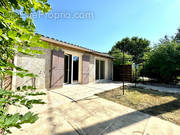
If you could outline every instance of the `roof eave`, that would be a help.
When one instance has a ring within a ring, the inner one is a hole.
[[[66,47],[74,49],[83,51],[89,53],[104,57],[110,58],[112,59],[115,58],[109,55],[103,54],[99,52],[92,50],[82,47],[72,44],[58,40],[56,40],[53,38],[52,38],[41,36],[41,40],[51,43],[65,47]]]

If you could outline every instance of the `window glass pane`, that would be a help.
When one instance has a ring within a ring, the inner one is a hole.
[[[96,60],[96,80],[100,79],[99,78],[99,60]]]
[[[78,81],[78,73],[79,69],[78,71],[79,65],[79,57],[75,56],[73,58],[73,81]]]
[[[104,79],[105,77],[104,78],[105,74],[105,62],[104,61],[100,61],[100,79]]]
[[[67,83],[68,81],[68,57],[69,59],[68,55],[65,55],[64,62],[64,83]]]

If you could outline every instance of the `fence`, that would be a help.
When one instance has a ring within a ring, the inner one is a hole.
[[[132,65],[117,65],[119,66],[115,65],[114,67],[113,74],[114,72],[113,76],[114,74],[113,78],[114,76],[114,81],[124,81],[122,80],[129,82],[133,81],[132,80]]]

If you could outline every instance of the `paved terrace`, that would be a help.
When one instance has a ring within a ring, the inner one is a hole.
[[[46,91],[47,95],[45,96],[41,96],[47,104],[45,105],[35,105],[32,111],[39,113],[39,120],[34,124],[28,124],[24,125],[22,129],[18,130],[16,129],[12,129],[13,133],[12,135],[101,135],[105,134],[114,135],[179,135],[180,131],[180,126],[174,124],[170,122],[166,121],[160,119],[124,106],[98,97],[93,95],[98,93],[122,86],[122,83],[117,83],[110,82],[106,83],[102,83],[85,85],[68,85],[63,88],[49,91]],[[9,112],[27,112],[27,109],[23,108],[19,109],[15,108],[10,108]]]

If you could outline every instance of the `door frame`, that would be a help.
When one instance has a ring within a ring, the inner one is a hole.
[[[106,78],[105,74],[106,76],[105,71],[106,61],[102,59],[95,58],[95,63],[94,61],[95,65],[95,80],[96,82],[100,82],[106,80],[105,78]],[[104,63],[104,79],[100,79],[101,77],[101,69],[100,71],[101,67],[100,61],[101,63],[102,60]],[[96,60],[98,60],[99,62],[99,79],[96,79]]]
[[[71,68],[71,80],[69,80],[70,78],[69,79],[70,73],[70,71],[68,71],[68,79],[67,78],[68,82],[66,83],[64,82],[65,85],[71,84],[79,84],[80,82],[80,74],[79,76],[80,72],[80,56],[74,55],[68,53],[64,53],[64,56],[68,56],[68,67],[69,69],[68,70]],[[73,78],[73,57],[75,56],[79,57],[78,68],[78,80],[77,81],[79,82],[75,83],[74,83]],[[71,64],[70,63],[70,56],[72,60],[71,59]],[[70,68],[70,64],[71,66]]]
[[[67,75],[67,82],[64,82],[64,84],[71,84],[72,83],[72,63],[71,63],[71,67],[70,67],[70,57],[72,57],[72,55],[67,53],[64,53],[64,57],[68,56],[68,73],[67,73],[68,75]],[[71,81],[70,81],[70,70],[71,70]],[[64,64],[64,67],[65,67],[65,64]],[[65,60],[64,60],[65,63]],[[65,73],[64,76],[65,76]],[[65,70],[65,68],[64,69]],[[71,69],[70,69],[71,68]]]
[[[72,84],[79,84],[80,82],[80,74],[79,76],[80,70],[80,56],[74,55],[72,55],[72,69],[71,74],[72,72],[71,76],[71,80]],[[78,65],[78,80],[76,81],[79,81],[75,83],[73,79],[73,68],[74,66],[73,61],[73,57],[75,56],[79,58]]]

